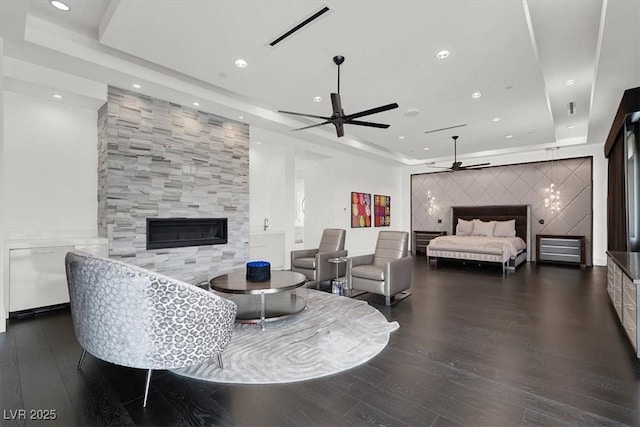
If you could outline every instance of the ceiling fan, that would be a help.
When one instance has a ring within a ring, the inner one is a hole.
[[[435,166],[427,164],[427,167],[439,168],[444,169],[451,171],[456,171],[477,168],[479,168],[490,165],[490,163],[482,163],[465,166],[463,166],[461,161],[457,161],[457,143],[458,135],[452,137],[454,144],[454,160],[451,166],[447,168],[445,167]]]
[[[337,136],[340,137],[344,136],[344,124],[372,127],[385,129],[391,126],[386,124],[357,120],[358,118],[382,112],[393,109],[398,108],[398,103],[393,103],[366,110],[351,114],[345,114],[341,104],[340,89],[340,65],[346,60],[344,56],[339,55],[333,57],[333,61],[338,67],[338,80],[337,93],[331,93],[331,98],[333,113],[330,117],[287,111],[277,111],[281,113],[320,119],[324,119],[324,122],[295,129],[292,130],[296,131],[321,126],[327,124],[333,124],[336,129]]]

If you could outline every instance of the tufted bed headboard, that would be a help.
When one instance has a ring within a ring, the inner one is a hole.
[[[455,234],[455,230],[458,218],[466,220],[479,219],[483,221],[490,221],[492,220],[501,221],[516,219],[516,236],[520,237],[526,242],[527,246],[528,258],[531,254],[531,242],[530,205],[491,205],[487,206],[451,206],[451,228],[452,234]]]
[[[530,229],[529,222],[529,205],[493,205],[491,206],[452,206],[452,228],[451,228],[453,235],[458,218],[466,220],[479,219],[483,221],[502,221],[516,219],[516,235],[528,243],[528,233]]]

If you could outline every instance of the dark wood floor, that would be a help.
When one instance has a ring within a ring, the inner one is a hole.
[[[494,267],[475,268],[443,263],[433,269],[420,257],[414,262],[412,295],[391,308],[377,306],[389,319],[398,321],[401,328],[393,333],[388,347],[368,363],[343,374],[301,383],[274,385],[223,385],[192,380],[164,372],[155,372],[147,409],[141,407],[145,371],[115,366],[88,356],[81,372],[74,369],[81,349],[76,342],[67,310],[10,321],[7,333],[0,335],[0,406],[4,412],[0,425],[115,425],[346,426],[382,425],[397,426],[513,426],[640,425],[640,370],[624,332],[617,322],[606,292],[606,270],[598,267],[584,270],[568,267],[527,265],[504,277]],[[56,421],[12,420],[16,409],[56,409]]]

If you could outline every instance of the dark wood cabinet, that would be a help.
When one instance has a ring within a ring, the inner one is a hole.
[[[444,235],[448,235],[446,231],[413,231],[413,237],[412,241],[413,251],[414,254],[419,252],[426,253],[426,248],[431,240],[436,237]]]
[[[537,262],[542,263],[547,262],[551,263],[574,264],[584,268],[586,264],[585,255],[585,236],[548,235],[536,235],[536,258]]]

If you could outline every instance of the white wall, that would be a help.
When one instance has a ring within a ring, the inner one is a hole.
[[[250,225],[253,233],[261,233],[264,218],[269,218],[269,231],[285,231],[285,268],[289,268],[290,251],[295,248],[317,248],[324,228],[342,228],[347,230],[346,247],[350,255],[373,253],[379,230],[410,230],[410,216],[409,203],[402,198],[402,168],[330,149],[309,145],[292,137],[283,136],[252,126],[250,133],[251,137],[250,162]],[[350,199],[352,191],[391,196],[391,227],[350,228]],[[303,245],[295,245],[296,193],[296,180],[304,180],[305,210]]]
[[[284,269],[290,268],[290,252],[294,249],[295,241],[295,172],[294,153],[292,148],[272,143],[258,143],[252,138],[249,154],[249,177],[250,211],[249,219],[250,227],[250,238],[258,234],[284,233]],[[264,230],[265,218],[268,222],[268,229]]]
[[[267,218],[269,222],[269,230],[283,231],[287,225],[285,222],[290,201],[286,189],[287,169],[293,167],[290,150],[284,147],[265,144],[257,145],[252,142],[249,154],[250,162],[249,180],[250,184],[250,227],[252,232],[263,230],[264,219]]]
[[[1,177],[0,182],[0,214],[4,234],[0,238],[0,260],[6,260],[6,240],[14,238],[30,238],[68,236],[97,236],[97,112],[66,105],[58,101],[38,99],[2,90],[0,120],[3,125],[3,132],[0,142]],[[0,299],[6,294],[5,287],[9,285],[6,264],[1,276]],[[6,326],[5,322],[0,322],[0,332],[4,332]]]
[[[379,230],[395,230],[410,231],[410,225],[408,202],[403,200],[401,181],[403,177],[400,167],[369,160],[346,154],[342,154],[336,157],[311,163],[305,170],[305,191],[306,203],[305,226],[305,247],[309,248],[318,247],[323,228],[342,228],[347,230],[345,247],[351,256],[373,253]],[[372,218],[372,226],[367,228],[351,228],[351,191],[370,193],[373,199],[374,194],[391,196],[391,227],[374,227]]]
[[[5,193],[4,188],[4,173],[5,169],[4,164],[4,86],[4,39],[0,36],[0,124],[3,124],[0,134],[0,333],[6,332],[6,323],[4,320],[6,317],[4,298],[4,268],[5,270],[4,261],[4,197]]]
[[[3,213],[6,237],[22,235],[37,236],[46,233],[67,233],[97,235],[97,112],[65,105],[59,102],[38,99],[10,92],[4,92],[4,165],[5,193]]]
[[[606,265],[606,249],[607,245],[606,226],[607,171],[607,161],[604,155],[604,142],[600,144],[576,145],[563,147],[556,153],[554,158],[566,158],[588,156],[593,156],[593,265]],[[489,157],[465,158],[465,163],[475,163],[479,161],[487,161],[494,165],[500,165],[531,162],[551,159],[549,152],[543,149],[526,152],[506,155],[497,155]],[[405,201],[409,206],[411,197],[410,179],[402,179],[403,188],[402,192]],[[423,173],[427,171],[424,165],[405,168],[404,173],[407,178],[416,173]]]

